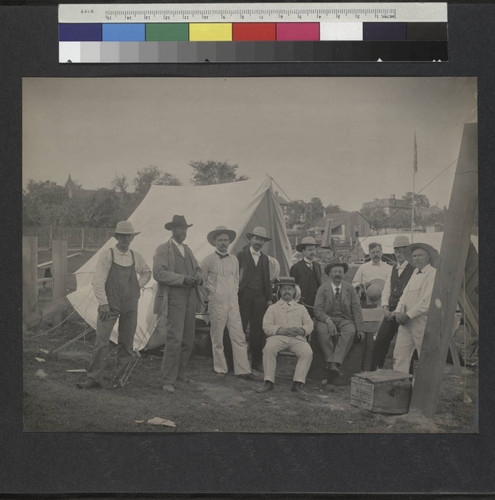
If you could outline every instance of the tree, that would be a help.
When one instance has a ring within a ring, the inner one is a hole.
[[[429,199],[423,194],[415,194],[414,197],[415,203],[415,207],[418,208],[428,208],[430,205]],[[402,198],[403,200],[407,200],[411,202],[413,196],[413,192],[407,192]]]
[[[325,212],[326,214],[342,212],[339,205],[330,204],[325,208]]]
[[[70,200],[64,187],[58,185],[52,181],[36,181],[30,180],[22,194],[23,208],[23,224],[30,225],[40,225],[44,224],[63,225],[68,213]]]
[[[119,175],[117,173],[112,181],[112,187],[113,189],[122,193],[126,193],[128,188],[128,184],[127,179],[125,175]]]
[[[301,224],[305,222],[306,206],[305,202],[301,200],[296,200],[288,203],[287,208],[287,217],[288,215],[287,226],[289,228],[293,228],[293,226]]]
[[[163,185],[181,185],[180,179],[168,173],[164,173],[155,166],[153,165],[144,168],[138,171],[136,176],[133,181],[135,190],[141,200],[147,194],[152,184]]]
[[[364,207],[360,212],[363,217],[367,220],[373,230],[379,231],[381,229],[385,227],[387,216],[384,210],[380,207],[376,207],[372,208]]]
[[[189,165],[193,170],[192,179],[193,185],[206,185],[236,182],[248,179],[248,177],[243,175],[237,175],[236,171],[239,167],[237,164],[231,165],[226,162],[221,162],[209,160],[205,162],[201,161],[191,161]]]
[[[175,176],[169,173],[165,172],[157,179],[152,183],[155,185],[163,185],[174,186],[178,186],[182,185],[181,181]]]
[[[311,225],[315,222],[320,219],[324,216],[325,210],[322,203],[320,198],[314,196],[307,205],[307,219],[310,225]]]

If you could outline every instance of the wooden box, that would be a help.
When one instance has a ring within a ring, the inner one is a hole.
[[[408,412],[412,389],[412,376],[408,374],[391,370],[382,369],[375,371],[358,373],[351,378],[350,404],[365,409],[378,413],[397,414],[403,414]]]

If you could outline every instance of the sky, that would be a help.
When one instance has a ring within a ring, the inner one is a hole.
[[[319,197],[325,206],[332,203],[346,210],[359,210],[363,202],[395,195],[399,198],[412,189],[414,136],[416,132],[418,167],[415,184],[417,192],[450,164],[450,168],[423,191],[433,205],[448,206],[464,123],[477,121],[476,78],[413,78],[272,77],[268,78],[23,78],[23,187],[30,180],[51,180],[63,186],[69,175],[86,189],[109,188],[115,175],[126,175],[130,186],[138,170],[153,165],[176,176],[185,184],[190,183],[192,170],[188,162],[215,160],[239,165],[238,173],[252,178],[270,175],[289,199],[309,201],[313,197]]]

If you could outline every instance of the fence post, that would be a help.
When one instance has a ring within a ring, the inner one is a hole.
[[[37,258],[38,236],[24,236],[22,242],[22,262],[23,266],[22,270],[23,282],[23,312],[24,320],[28,323],[27,319],[37,311],[37,297],[38,293],[37,284]]]
[[[85,227],[81,228],[81,250],[84,250],[84,244],[85,232],[84,228]]]
[[[65,297],[67,285],[67,240],[53,240],[52,256],[53,264],[52,270],[53,282],[52,301],[54,302]],[[54,316],[54,324],[59,324],[62,320],[62,314],[59,313]]]

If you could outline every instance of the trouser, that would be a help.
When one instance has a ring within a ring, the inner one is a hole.
[[[232,348],[234,371],[236,375],[251,373],[247,352],[247,344],[245,335],[242,327],[242,323],[237,302],[229,304],[229,301],[232,302],[232,298],[226,297],[215,299],[211,296],[209,304],[209,315],[211,324],[210,333],[212,343],[213,363],[215,372],[220,373],[227,373],[228,369],[226,359],[224,353],[224,330],[227,325]],[[233,296],[236,302],[237,297]]]
[[[249,343],[251,351],[251,363],[254,368],[258,368],[262,363],[262,351],[265,340],[265,336],[262,327],[263,318],[267,308],[267,299],[263,291],[246,288],[239,294],[239,305],[243,328],[245,332],[249,323]]]
[[[380,326],[375,339],[373,347],[373,351],[371,365],[371,370],[375,370],[378,368],[383,368],[386,356],[392,341],[399,328],[399,323],[394,319],[390,319],[384,318]]]
[[[393,355],[393,369],[400,372],[409,373],[411,359],[415,349],[417,350],[419,359],[427,318],[425,314],[409,320],[407,324],[399,326],[398,333]]]
[[[267,338],[265,346],[263,350],[263,362],[264,380],[274,383],[275,379],[277,356],[280,351],[288,350],[296,354],[298,359],[295,370],[293,380],[297,382],[305,383],[307,374],[309,370],[313,356],[313,353],[310,346],[306,340],[296,337],[290,337],[279,335],[275,335]]]
[[[321,322],[317,322],[316,328],[317,334],[323,353],[324,358],[327,363],[333,362],[342,364],[345,358],[352,347],[355,337],[356,330],[353,322],[344,318],[331,318],[340,336],[336,337],[332,336],[328,324]]]
[[[102,384],[109,350],[111,332],[117,320],[119,321],[118,328],[118,337],[117,356],[115,372],[115,377],[121,377],[132,357],[133,347],[133,342],[137,324],[137,302],[134,308],[104,321],[97,319],[95,350],[87,372],[87,377]]]
[[[163,357],[161,367],[161,378],[164,383],[173,384],[179,378],[185,378],[185,374],[190,357],[194,346],[195,332],[195,317],[197,302],[196,290],[188,288],[170,287],[168,295],[168,315],[159,315],[158,323],[157,327],[161,334],[165,333],[165,344]]]

